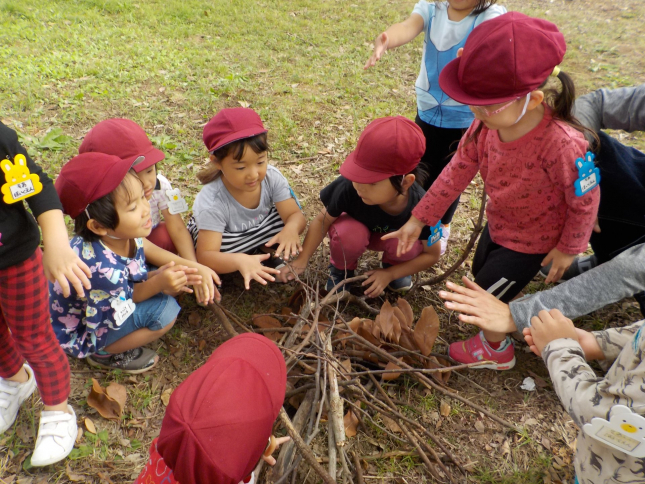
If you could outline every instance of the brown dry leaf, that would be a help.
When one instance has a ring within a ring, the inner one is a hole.
[[[509,455],[511,454],[509,441],[507,438],[503,443],[501,447],[501,452],[502,456]]]
[[[289,398],[288,403],[297,410],[304,399],[305,394],[301,392],[301,393],[294,395],[293,396]]]
[[[451,406],[446,402],[442,400],[440,404],[440,414],[444,417],[448,417],[450,414],[451,410]]]
[[[439,330],[439,319],[433,307],[429,306],[424,308],[420,317],[413,331],[413,338],[419,349],[424,356],[428,356],[431,352]]]
[[[399,341],[399,345],[410,351],[416,351],[417,348],[413,340],[412,332],[407,328],[402,328],[402,333]]]
[[[301,287],[293,293],[288,301],[288,305],[295,314],[299,314],[306,300],[306,291]]]
[[[255,326],[265,329],[278,328],[282,327],[280,321],[273,317],[265,315],[253,315],[252,321]],[[278,341],[281,337],[281,333],[277,332],[270,331],[264,333],[264,336],[274,341]]]
[[[287,316],[286,320],[286,324],[293,326],[295,325],[298,319],[298,318],[291,316],[292,310],[290,307],[284,307],[281,309],[281,313],[283,316]]]
[[[478,420],[477,420],[474,425],[475,429],[480,433],[484,433],[485,431],[485,427],[482,421]]]
[[[203,351],[206,345],[206,341],[204,340],[200,340],[198,344],[198,349],[199,351]]]
[[[199,312],[195,311],[194,311],[190,313],[188,317],[188,321],[191,326],[198,326],[201,322],[201,316]]]
[[[351,361],[348,357],[347,359],[341,361],[341,365],[347,374],[352,372],[352,368]]]
[[[69,465],[69,463],[66,463],[66,474],[70,481],[75,482],[81,482],[81,481],[85,482],[86,480],[85,476],[80,475],[73,473]]]
[[[95,425],[92,420],[86,417],[84,420],[84,423],[87,430],[88,431],[92,434],[96,434],[97,432]]]
[[[399,344],[402,332],[402,329],[400,321],[397,316],[393,314],[392,318],[393,328],[392,341],[393,341],[397,344]]]
[[[355,437],[353,436],[357,435],[357,430],[359,422],[358,418],[354,414],[350,409],[344,417],[344,423],[345,433],[348,438]]]
[[[384,415],[381,415],[381,419],[386,427],[388,429],[393,432],[398,433],[402,432],[401,428],[400,427],[397,422]]]
[[[96,379],[92,378],[92,388],[87,399],[87,404],[98,411],[101,416],[107,419],[111,419],[116,420],[120,419],[122,413],[125,406],[125,402],[127,395],[126,389],[122,385],[115,383],[111,383],[107,389],[103,389]]]
[[[375,319],[372,324],[371,327],[371,332],[374,337],[375,338],[379,341],[380,341],[382,332],[381,327],[380,315],[376,315]],[[384,336],[386,336],[385,333]]]
[[[97,474],[100,479],[108,484],[114,484],[114,483],[107,474],[100,472],[97,473]]]
[[[358,330],[361,326],[362,325],[362,321],[361,318],[355,317],[353,320],[348,323],[348,325],[354,332],[358,332]]]
[[[173,389],[171,387],[167,387],[162,393],[160,398],[164,406],[168,406]]]
[[[450,363],[446,360],[438,358],[431,356],[425,363],[425,367],[429,369],[439,368],[444,367],[451,367]],[[446,384],[450,378],[451,372],[447,371],[448,372],[434,372],[430,374],[435,380],[441,384]]]
[[[410,329],[410,327],[407,322],[407,318],[401,310],[400,308],[396,307],[393,308],[393,313],[394,315],[398,320],[400,324],[402,329]]]
[[[387,338],[393,342],[394,336],[394,328],[393,315],[394,313],[393,308],[388,300],[381,306],[381,311],[377,319],[379,323],[381,331],[385,338]]]
[[[357,334],[365,339],[374,345],[379,346],[380,342],[372,333],[372,329],[374,325],[374,321],[367,319],[363,319],[362,323],[357,332]]]
[[[381,378],[385,381],[393,380],[398,378],[401,374],[402,373],[383,373]],[[385,368],[385,370],[401,370],[401,367],[391,362],[388,362]]]
[[[400,297],[397,301],[397,306],[402,312],[406,318],[407,327],[411,328],[414,320],[414,316],[413,311],[408,301]]]

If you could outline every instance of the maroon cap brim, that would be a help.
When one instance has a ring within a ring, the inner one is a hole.
[[[232,133],[229,135],[221,139],[218,143],[213,146],[208,148],[209,154],[233,142],[248,138],[269,132],[265,129],[260,129],[257,127],[252,127]]]
[[[356,150],[353,150],[347,157],[339,169],[340,174],[347,179],[353,182],[360,183],[377,183],[394,175],[390,173],[385,173],[367,170],[361,167],[356,164]]]
[[[462,59],[459,57],[449,62],[440,73],[439,78],[439,84],[442,91],[451,98],[456,101],[465,105],[478,106],[484,106],[501,103],[517,99],[522,96],[517,94],[501,97],[482,98],[481,96],[474,97],[463,90],[460,85],[458,75],[460,63]]]
[[[132,168],[138,173],[161,161],[165,159],[165,154],[161,151],[154,147],[144,153],[139,154],[125,159],[125,161],[129,161]],[[131,165],[142,155],[145,159],[139,163],[135,165]]]

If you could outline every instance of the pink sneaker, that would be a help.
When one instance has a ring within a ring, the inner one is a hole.
[[[475,363],[481,361],[489,361],[492,363],[474,367],[474,369],[483,369],[506,370],[513,368],[516,362],[514,355],[514,347],[512,341],[507,337],[498,350],[492,349],[484,337],[482,330],[478,334],[466,340],[453,343],[449,346],[448,353],[449,357],[458,362],[464,364]]]

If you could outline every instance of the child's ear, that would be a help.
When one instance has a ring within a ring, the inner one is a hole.
[[[534,109],[542,103],[544,99],[544,92],[539,90],[535,90],[537,91],[532,91],[530,94],[530,99],[527,108],[528,112],[529,111]]]
[[[416,180],[416,176],[413,174],[408,174],[404,176],[404,177],[401,184],[402,189],[405,190],[409,189],[414,183]]]
[[[94,219],[89,219],[86,224],[86,227],[92,232],[100,236],[104,236],[107,235],[107,229],[101,225]]]

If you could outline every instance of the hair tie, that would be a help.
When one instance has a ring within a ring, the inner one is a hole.
[[[555,66],[551,74],[551,76],[553,76],[557,77],[561,71],[559,67],[560,66]]]

